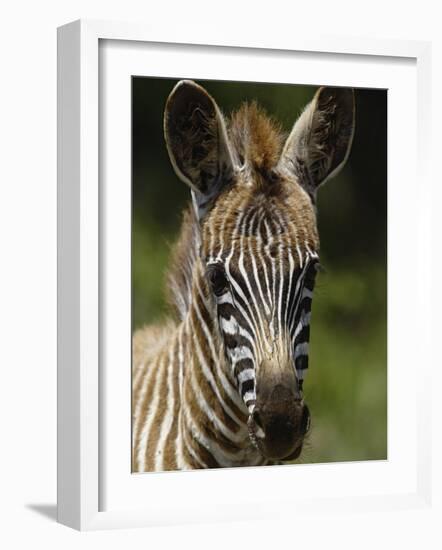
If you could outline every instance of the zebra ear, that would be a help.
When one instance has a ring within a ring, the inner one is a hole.
[[[203,216],[226,183],[230,181],[233,175],[233,163],[224,119],[215,101],[203,88],[192,81],[182,80],[173,89],[167,101],[164,116],[164,130],[166,143],[170,158],[176,173],[183,181],[191,187],[199,219]]]
[[[314,200],[317,188],[329,178],[337,174],[345,163],[349,154],[354,133],[355,109],[355,102],[353,88],[343,88],[321,87],[296,122],[282,152],[280,164],[294,174],[299,182]]]

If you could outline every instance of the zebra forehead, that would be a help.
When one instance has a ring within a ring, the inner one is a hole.
[[[274,230],[279,227],[283,229],[290,223],[308,228],[311,226],[316,228],[316,216],[314,207],[309,196],[296,181],[281,176],[277,183],[278,192],[274,193],[267,188],[258,191],[255,186],[248,184],[240,178],[230,187],[223,192],[217,199],[206,220],[208,225],[213,225],[219,229],[223,228],[231,233],[241,231],[251,232],[262,231],[262,222],[272,223]]]
[[[259,196],[246,199],[229,201],[216,205],[203,227],[202,240],[203,252],[207,258],[217,254],[220,259],[234,249],[238,252],[242,251],[244,255],[263,253],[267,256],[276,257],[290,252],[304,255],[310,251],[316,251],[319,246],[315,213],[310,203],[305,204],[294,197],[286,197],[282,199],[268,199]]]

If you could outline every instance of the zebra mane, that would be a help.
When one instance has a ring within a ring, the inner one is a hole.
[[[255,100],[250,103],[243,103],[239,110],[232,114],[228,123],[228,135],[239,165],[243,166],[256,175],[267,176],[278,162],[287,136],[282,130],[281,125],[261,109]]]
[[[167,299],[172,308],[175,312],[180,320],[184,319],[190,307],[192,292],[192,275],[193,269],[198,253],[200,236],[198,222],[195,215],[193,206],[190,204],[184,211],[179,237],[172,249],[171,259],[166,278]]]

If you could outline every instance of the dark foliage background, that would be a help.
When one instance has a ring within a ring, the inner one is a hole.
[[[306,398],[312,413],[312,431],[301,461],[314,462],[380,459],[387,457],[387,261],[387,92],[382,90],[357,89],[356,94],[356,130],[352,149],[348,162],[339,175],[320,189],[318,200],[318,220],[321,243],[321,262],[325,268],[318,281],[313,304],[310,351],[310,367],[305,386]],[[182,209],[189,199],[189,190],[176,176],[169,161],[163,137],[162,120],[165,101],[177,80],[140,77],[133,77],[133,213],[132,254],[133,328],[159,320],[168,313],[164,298],[164,277],[170,250],[179,230]],[[312,97],[317,87],[240,82],[198,81],[212,94],[225,114],[236,108],[244,101],[256,100],[289,131],[301,110]]]

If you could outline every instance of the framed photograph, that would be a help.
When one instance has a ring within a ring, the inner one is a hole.
[[[286,43],[199,43],[197,37],[163,36],[137,25],[78,21],[60,28],[58,36],[58,349],[58,521],[78,529],[91,529],[292,516],[328,508],[372,510],[426,506],[431,496],[429,401],[423,398],[431,367],[428,282],[431,274],[431,236],[426,213],[430,188],[425,159],[430,105],[428,101],[429,43],[330,38],[313,40],[298,37]],[[416,342],[413,354],[403,342]]]

